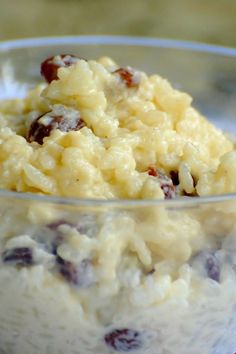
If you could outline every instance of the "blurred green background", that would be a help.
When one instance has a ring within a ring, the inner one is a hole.
[[[95,34],[135,35],[174,38],[206,42],[231,46],[236,46],[236,0],[0,0],[1,9],[0,16],[0,40],[39,36]]]

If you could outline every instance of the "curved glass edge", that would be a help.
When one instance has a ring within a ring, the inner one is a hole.
[[[6,52],[11,49],[34,48],[46,46],[63,45],[120,45],[127,46],[132,45],[138,46],[155,47],[184,50],[236,57],[236,49],[227,47],[188,41],[160,38],[125,36],[95,35],[85,35],[83,36],[68,36],[46,37],[30,38],[4,41],[0,41],[0,52]],[[91,207],[91,206],[130,207],[163,206],[175,208],[196,207],[203,204],[214,203],[236,200],[236,193],[215,196],[193,197],[182,197],[170,200],[152,199],[139,200],[135,199],[111,199],[107,200],[101,199],[85,199],[43,195],[22,192],[16,192],[0,189],[0,198],[12,198],[20,200],[44,202],[48,203],[69,205]]]
[[[3,52],[12,49],[31,47],[35,47],[55,45],[74,45],[78,44],[83,45],[121,45],[128,46],[130,45],[141,46],[158,47],[174,49],[182,49],[186,50],[216,54],[236,57],[236,48],[233,48],[203,43],[199,42],[179,40],[162,38],[146,37],[99,35],[84,35],[82,36],[63,36],[30,38],[13,40],[3,41],[0,42],[0,51]]]
[[[44,195],[22,192],[12,192],[14,191],[0,189],[0,198],[8,198],[27,201],[34,201],[65,205],[88,207],[104,207],[125,208],[123,207],[132,208],[144,207],[157,206],[164,206],[170,208],[184,208],[197,207],[201,205],[221,203],[223,202],[236,201],[236,193],[227,194],[210,196],[194,197],[180,197],[173,199],[164,200],[160,199],[92,199],[82,199],[78,198],[64,197]]]

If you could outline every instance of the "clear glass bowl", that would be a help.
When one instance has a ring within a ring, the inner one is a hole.
[[[236,348],[236,194],[196,198],[178,198],[174,200],[82,200],[70,198],[50,197],[0,190],[0,225],[1,229],[0,244],[0,352],[7,354],[110,354],[126,352],[141,354],[235,354]],[[168,79],[177,87],[191,94],[197,107],[220,127],[234,134],[236,113],[236,50],[227,48],[167,40],[120,37],[93,36],[33,39],[0,43],[0,98],[24,96],[25,90],[41,80],[39,70],[41,61],[48,56],[60,53],[75,53],[87,58],[95,58],[105,55],[111,56],[122,65],[130,65],[151,73],[157,73]]]

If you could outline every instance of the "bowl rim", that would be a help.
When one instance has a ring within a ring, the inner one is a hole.
[[[83,35],[79,36],[55,36],[27,38],[12,40],[0,41],[0,53],[18,49],[33,48],[38,48],[48,46],[52,47],[56,45],[85,45],[89,46],[94,45],[133,46],[156,47],[170,49],[184,50],[236,58],[236,48],[222,46],[192,41],[180,40],[165,38],[144,37],[134,36],[104,35]],[[8,198],[29,201],[35,201],[56,204],[70,205],[88,207],[96,206],[107,207],[123,207],[132,208],[152,206],[162,206],[174,208],[196,207],[203,204],[224,202],[236,200],[236,193],[195,197],[179,197],[172,199],[91,199],[75,198],[36,194],[25,192],[17,192],[9,190],[0,189],[0,198]]]
[[[226,202],[231,202],[236,200],[236,193],[223,194],[219,195],[195,197],[187,197],[183,196],[172,199],[106,199],[62,197],[53,195],[36,194],[28,192],[17,192],[8,190],[0,189],[0,198],[5,198],[24,201],[32,202],[36,202],[51,204],[82,207],[88,208],[95,207],[99,207],[103,208],[107,207],[116,209],[123,208],[131,209],[150,207],[154,206],[161,207],[166,207],[170,209],[176,209],[195,208],[203,205],[210,204],[216,204]]]
[[[226,46],[204,43],[195,41],[181,40],[166,38],[144,37],[140,36],[100,35],[78,35],[74,36],[68,35],[62,36],[49,36],[7,40],[0,41],[0,50],[2,52],[13,49],[20,49],[34,47],[61,45],[74,45],[78,44],[83,45],[114,45],[135,46],[156,47],[173,49],[188,50],[196,52],[202,52],[236,57],[236,48]]]

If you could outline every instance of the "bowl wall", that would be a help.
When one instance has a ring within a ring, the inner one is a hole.
[[[171,354],[177,351],[181,354],[233,354],[236,350],[236,297],[236,200],[234,195],[205,198],[185,198],[167,201],[148,200],[112,201],[70,199],[17,193],[0,190],[0,352],[6,354],[112,354],[130,352],[137,354]],[[0,44],[0,98],[23,96],[27,89],[41,81],[39,70],[40,64],[45,57],[60,53],[78,54],[86,58],[110,56],[122,65],[130,65],[150,73],[157,73],[168,79],[178,88],[191,94],[197,107],[220,127],[232,134],[236,133],[236,50],[164,40],[112,37],[65,37],[8,42]]]

